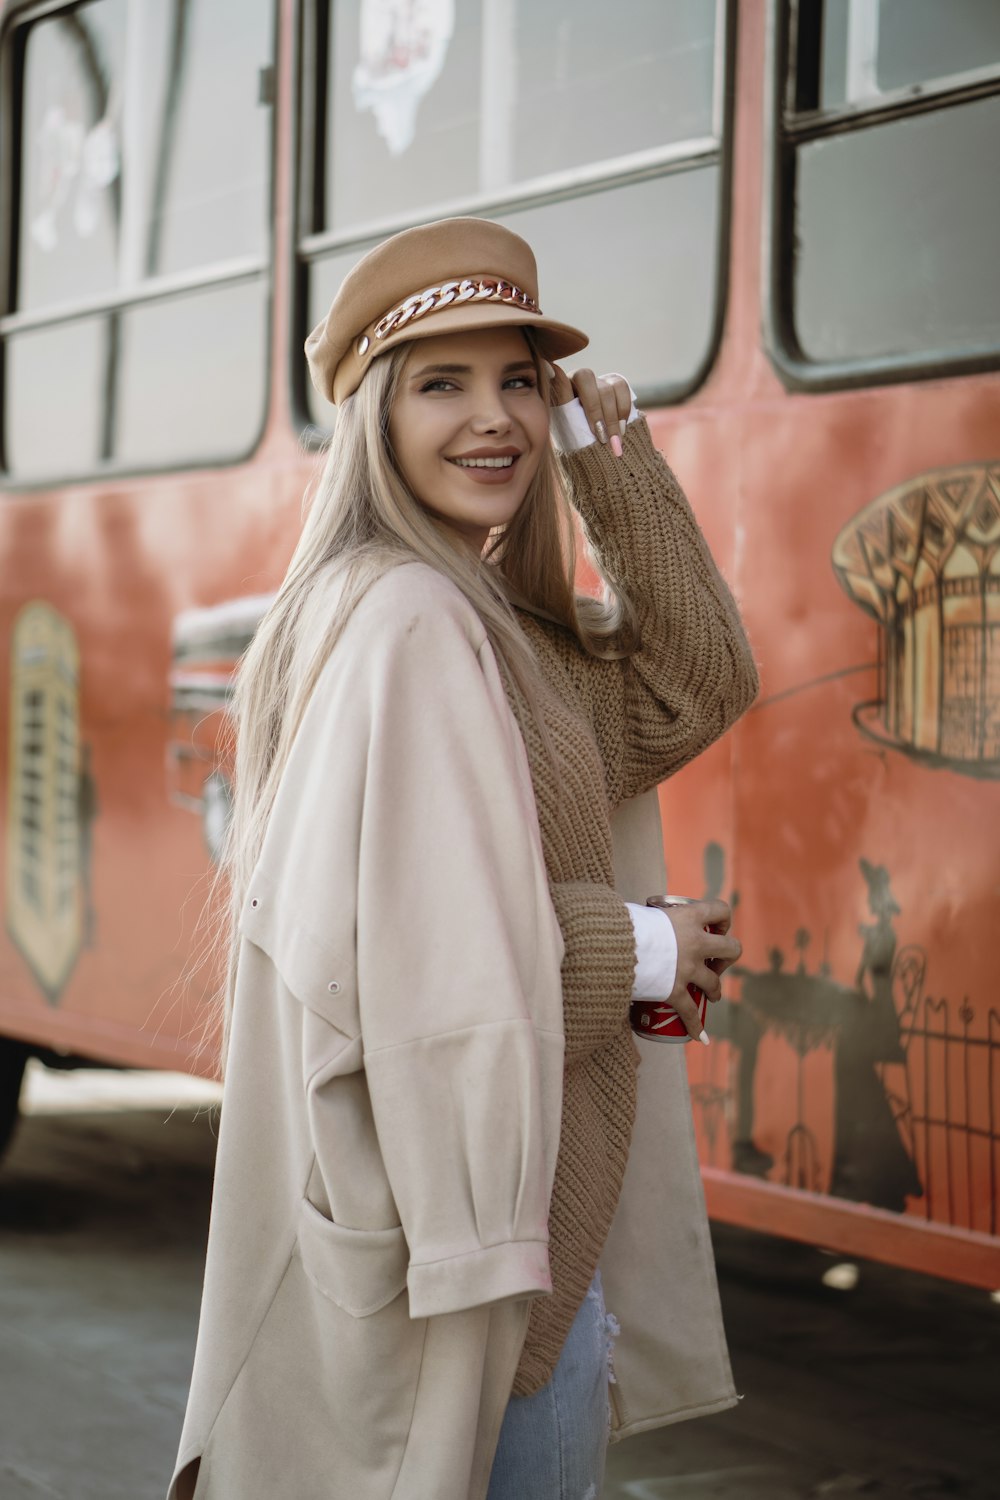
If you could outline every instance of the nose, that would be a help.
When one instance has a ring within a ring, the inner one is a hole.
[[[482,436],[504,434],[510,431],[513,425],[512,420],[506,410],[501,393],[492,391],[488,394],[483,394],[477,404],[477,412],[471,423],[473,431]]]

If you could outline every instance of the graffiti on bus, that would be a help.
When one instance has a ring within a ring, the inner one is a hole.
[[[81,740],[79,698],[80,652],[72,623],[46,600],[33,599],[19,610],[12,628],[9,699],[10,738],[6,843],[6,922],[9,933],[49,1003],[58,1003],[82,949],[96,946],[96,917],[92,883],[92,828],[100,809],[89,744]]]

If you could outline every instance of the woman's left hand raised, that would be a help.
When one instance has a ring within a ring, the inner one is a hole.
[[[569,375],[557,366],[553,366],[553,377],[551,383],[551,403],[555,406],[565,405],[575,397],[579,399],[591,428],[600,443],[609,444],[617,457],[621,457],[622,451],[621,441],[632,405],[632,395],[628,381],[618,374],[599,377],[590,369],[584,368]]]

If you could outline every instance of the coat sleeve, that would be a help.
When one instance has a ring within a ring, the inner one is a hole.
[[[578,657],[579,685],[587,701],[606,769],[610,802],[615,805],[654,786],[710,745],[747,709],[759,689],[755,664],[732,596],[715,563],[676,478],[654,446],[645,419],[628,426],[621,461],[598,443],[564,459],[573,502],[604,573],[628,595],[638,612],[640,643],[635,653],[621,662]]]
[[[357,910],[358,994],[366,1075],[379,1144],[409,1249],[408,1287],[412,1318],[550,1292],[547,1219],[561,1109],[562,1041],[560,975],[563,945],[548,889],[526,754],[482,625],[457,590],[425,601],[411,586],[365,672],[369,746],[360,829]]]

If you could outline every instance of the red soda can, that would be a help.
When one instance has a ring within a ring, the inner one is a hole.
[[[645,1039],[664,1042],[684,1043],[692,1040],[681,1017],[672,1005],[660,1001],[638,1000],[630,1004],[630,1022],[633,1032]],[[664,909],[693,904],[697,898],[666,896],[647,897],[646,905]],[[688,984],[688,992],[697,1005],[702,1029],[705,1025],[708,1003],[706,994],[694,984]]]

